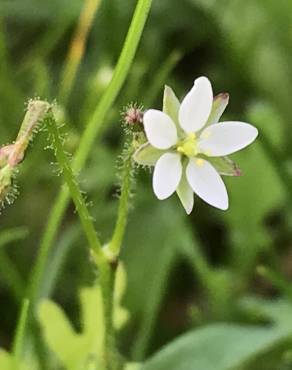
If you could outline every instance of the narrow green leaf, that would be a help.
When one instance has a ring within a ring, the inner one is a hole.
[[[83,335],[87,337],[88,345],[87,351],[96,353],[100,356],[102,356],[105,336],[105,326],[103,310],[103,304],[101,290],[99,286],[94,287],[86,288],[81,290],[80,297],[82,312]]]
[[[24,345],[25,331],[28,317],[29,307],[29,301],[28,299],[24,299],[21,309],[20,317],[19,318],[15,335],[13,347],[13,352],[16,363],[21,361],[21,357]]]
[[[231,370],[245,365],[257,356],[265,353],[278,345],[283,341],[290,337],[292,332],[292,306],[289,301],[281,300],[266,300],[253,297],[248,297],[241,302],[241,306],[246,313],[251,312],[262,318],[271,320],[270,326],[254,326],[227,324],[218,324],[210,325],[200,329],[195,330],[182,336],[166,346],[149,360],[145,364],[141,370],[191,370],[195,369],[214,370]]]
[[[245,326],[226,324],[214,324],[191,332],[182,336],[165,347],[146,363],[141,370],[192,370],[196,369],[203,370],[230,370],[241,366],[258,354],[265,352],[286,338],[290,334],[289,329],[274,327],[269,328],[253,326]]]
[[[113,313],[114,317],[113,316],[114,325],[117,330],[121,329],[126,323],[128,320],[130,315],[128,310],[122,306],[122,300],[124,296],[126,290],[127,284],[127,276],[125,268],[123,263],[121,262],[120,262],[117,270],[115,279],[114,298],[114,309]]]

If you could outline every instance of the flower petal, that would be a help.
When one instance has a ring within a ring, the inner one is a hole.
[[[228,104],[229,100],[229,94],[227,93],[220,93],[214,97],[211,112],[208,119],[206,126],[218,123]]]
[[[158,199],[162,200],[167,198],[174,193],[179,184],[182,174],[182,167],[180,155],[173,153],[167,153],[162,155],[156,163],[153,175],[153,188],[154,192]]]
[[[146,135],[150,143],[155,147],[159,149],[167,149],[176,144],[177,140],[177,132],[176,127],[174,123],[170,117],[165,113],[158,110],[150,109],[145,114],[143,120]]]
[[[189,183],[195,193],[202,199],[209,204],[217,208],[224,210],[228,209],[228,196],[225,185],[220,176],[213,166],[207,161],[202,159],[191,159],[188,164],[186,170],[186,175]]]
[[[207,77],[201,77],[196,79],[193,87],[185,97],[181,104],[179,112],[179,120],[180,124],[184,131],[188,133],[197,131],[201,129],[206,123],[210,114],[213,102],[213,96],[211,84]]]
[[[147,166],[154,166],[157,161],[165,151],[158,149],[154,147],[149,143],[148,142],[146,143],[141,145],[135,152],[133,156],[134,161],[140,165]]]
[[[176,190],[178,196],[187,214],[189,215],[192,211],[194,203],[194,195],[193,191],[188,182],[184,171],[177,189]]]
[[[199,141],[198,146],[199,151],[209,156],[225,156],[240,150],[252,143],[256,138],[258,134],[258,130],[253,126],[247,123],[230,121],[231,122],[223,122],[209,126],[201,133]]]

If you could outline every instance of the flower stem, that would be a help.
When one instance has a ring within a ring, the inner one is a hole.
[[[51,112],[46,119],[46,123],[50,136],[50,140],[57,160],[70,193],[70,195],[74,203],[84,231],[87,238],[90,250],[99,272],[100,282],[102,292],[104,307],[105,331],[106,335],[104,361],[105,359],[106,369],[110,369],[112,368],[111,364],[114,350],[113,346],[114,340],[112,318],[114,274],[115,270],[107,259],[104,253],[100,242],[97,236],[93,222],[75,177],[68,158],[64,150],[60,133],[52,113]]]
[[[123,164],[121,179],[121,192],[117,219],[111,241],[108,246],[107,251],[111,259],[116,260],[119,255],[124,235],[127,222],[129,207],[129,199],[131,194],[131,190],[133,170],[133,161],[132,156],[134,152],[134,146],[130,144],[126,144],[126,147],[122,156]]]
[[[121,53],[111,81],[88,123],[85,131],[81,139],[80,145],[75,156],[73,164],[73,169],[78,172],[83,166],[95,141],[97,135],[105,124],[105,117],[116,98],[124,83],[133,61],[147,18],[153,0],[139,0]],[[33,304],[37,301],[39,293],[39,287],[44,274],[46,263],[58,229],[60,225],[66,208],[68,204],[69,196],[68,189],[63,188],[58,195],[54,205],[51,211],[47,225],[41,244],[35,267],[31,277],[30,290],[30,295]]]
[[[62,141],[61,140],[61,136],[55,120],[52,113],[49,114],[45,121],[50,135],[50,140],[57,160],[70,193],[70,195],[74,203],[80,219],[81,223],[89,244],[91,251],[94,255],[98,266],[103,263],[104,257],[101,244],[97,236],[93,222],[80,189],[74,175],[68,158],[64,150]]]
[[[29,306],[29,301],[28,299],[24,299],[21,310],[20,315],[17,326],[13,345],[13,352],[15,364],[15,370],[18,369],[19,365],[21,361],[21,356],[23,348],[24,343],[25,327],[27,322]]]

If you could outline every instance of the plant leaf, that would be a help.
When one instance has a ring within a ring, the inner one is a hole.
[[[122,307],[121,301],[124,296],[126,290],[127,282],[127,277],[125,268],[123,263],[121,262],[118,267],[116,274],[115,282],[114,297],[114,308],[113,315],[114,327],[118,330],[122,328],[125,325],[129,318],[129,312],[126,308]]]
[[[10,353],[4,350],[5,349],[0,349],[0,369],[3,370],[15,370],[13,369],[22,370],[31,370],[32,368],[30,363],[30,367],[23,359],[21,362],[17,361],[15,357]]]
[[[142,368],[142,370],[192,370],[196,369],[209,370],[230,370],[244,364],[258,354],[267,351],[289,335],[289,331],[275,327],[268,328],[253,326],[245,326],[226,324],[214,324],[191,332],[181,337],[165,347],[147,362]]]
[[[182,336],[165,347],[144,364],[141,370],[191,370],[195,369],[212,370],[230,370],[244,365],[255,357],[266,352],[279,344],[283,341],[291,336],[292,328],[292,306],[289,301],[281,300],[266,300],[253,297],[248,297],[241,302],[241,306],[245,311],[254,312],[271,321],[271,325],[267,326],[259,326],[227,324],[222,323],[210,325],[193,331]]]
[[[75,332],[65,314],[58,305],[48,300],[46,300],[41,303],[39,310],[39,319],[43,330],[44,336],[49,347],[54,352],[65,367],[69,369],[81,369],[84,361],[85,354],[87,354],[87,344],[85,338]]]

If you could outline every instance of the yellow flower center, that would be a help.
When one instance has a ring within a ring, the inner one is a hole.
[[[197,139],[195,133],[189,133],[185,139],[178,143],[177,150],[180,153],[190,158],[191,157],[195,157],[198,153],[197,143]]]

